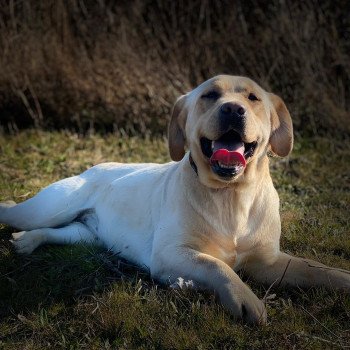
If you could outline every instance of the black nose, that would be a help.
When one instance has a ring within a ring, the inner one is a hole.
[[[236,116],[241,117],[245,114],[245,108],[238,104],[227,102],[228,103],[224,103],[220,108],[220,115],[226,117],[232,117]]]

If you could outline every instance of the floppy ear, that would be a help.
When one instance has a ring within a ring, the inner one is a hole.
[[[184,96],[179,97],[174,105],[170,122],[168,132],[168,142],[170,154],[172,160],[177,161],[181,160],[185,154],[185,146],[186,142],[185,131],[185,125],[187,116],[187,112],[185,106],[186,95],[182,95]]]
[[[272,103],[271,114],[271,133],[269,142],[271,147],[272,152],[281,157],[287,156],[291,151],[293,147],[293,129],[292,120],[289,112],[285,104],[282,99],[278,96],[274,94],[270,93],[269,96]]]

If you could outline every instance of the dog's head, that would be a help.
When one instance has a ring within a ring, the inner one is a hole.
[[[293,144],[293,134],[291,117],[282,99],[275,95],[267,92],[249,78],[236,76],[220,75],[206,81],[189,93],[179,98],[174,106],[169,128],[169,147],[171,158],[177,162],[184,157],[186,146],[190,151],[197,168],[200,181],[210,187],[226,187],[242,179],[247,170],[266,156],[268,150],[281,157],[287,156],[291,151]]]

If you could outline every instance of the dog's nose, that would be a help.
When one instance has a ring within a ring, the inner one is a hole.
[[[224,103],[220,108],[220,114],[225,117],[232,117],[237,116],[242,117],[245,113],[245,108],[238,104],[227,102],[228,103]]]

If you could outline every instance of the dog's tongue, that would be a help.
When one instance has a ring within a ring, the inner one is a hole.
[[[227,166],[239,166],[246,167],[246,161],[244,155],[244,142],[237,140],[224,140],[218,139],[220,140],[214,141],[213,153],[210,159],[210,163],[219,162]]]

